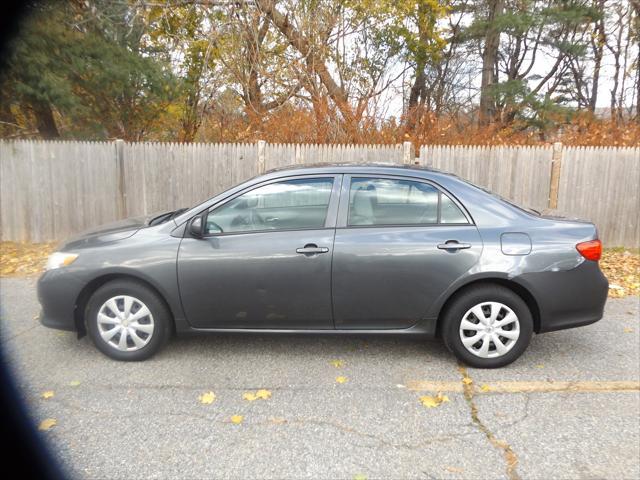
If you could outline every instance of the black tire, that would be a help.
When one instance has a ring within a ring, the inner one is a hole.
[[[505,366],[511,363],[521,356],[529,344],[533,331],[533,321],[531,313],[528,307],[521,297],[509,289],[495,284],[485,284],[466,289],[459,293],[445,311],[442,320],[442,334],[445,344],[459,360],[469,366],[477,368],[497,368]],[[491,358],[482,358],[469,351],[462,342],[459,329],[464,316],[471,308],[483,302],[499,302],[509,307],[518,318],[520,326],[520,334],[510,350],[502,356]]]
[[[161,297],[154,291],[148,287],[134,280],[123,279],[108,282],[97,289],[89,299],[85,312],[85,318],[88,333],[94,344],[101,352],[113,359],[121,361],[141,361],[147,359],[158,352],[165,344],[171,335],[173,322],[171,314]],[[98,313],[103,304],[108,300],[119,295],[126,295],[134,297],[143,302],[150,311],[153,317],[154,328],[148,343],[138,350],[130,351],[119,350],[108,344],[101,336],[98,326]]]

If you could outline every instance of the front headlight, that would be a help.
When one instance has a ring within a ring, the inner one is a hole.
[[[55,252],[49,256],[46,266],[46,270],[50,270],[59,268],[65,266],[67,266],[74,262],[78,256],[77,254],[61,252]]]

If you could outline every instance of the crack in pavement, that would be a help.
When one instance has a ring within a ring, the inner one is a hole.
[[[313,425],[335,429],[353,435],[362,439],[367,439],[378,443],[376,447],[382,446],[392,448],[418,451],[427,445],[450,442],[456,439],[469,437],[477,434],[472,430],[461,433],[452,433],[436,436],[413,444],[392,442],[379,435],[362,431],[348,425],[335,421],[324,420],[311,417],[307,418],[293,418],[271,417],[267,420],[260,420],[243,423],[245,428],[271,426],[300,426]],[[59,405],[73,412],[81,412],[91,416],[99,414],[103,419],[114,418],[140,418],[140,412],[125,414],[118,412],[107,412],[88,408],[83,405],[56,397],[48,405]],[[173,411],[171,412],[162,412],[163,416],[190,418],[209,423],[224,424],[231,424],[227,414],[219,411],[212,411],[205,413],[201,413],[182,411]],[[72,432],[76,429],[72,427],[66,427],[67,431]],[[366,449],[369,445],[360,445]]]
[[[463,438],[473,434],[472,432],[466,433],[452,433],[445,435],[435,436],[421,442],[413,443],[399,443],[391,442],[381,436],[370,433],[360,431],[350,426],[342,424],[338,422],[310,418],[306,419],[299,419],[287,420],[282,424],[301,425],[303,426],[308,424],[333,428],[356,436],[360,438],[372,440],[377,442],[378,446],[382,446],[399,449],[406,449],[414,451],[420,451],[424,446],[436,443],[446,443],[458,438]],[[365,444],[360,446],[368,448]],[[262,423],[253,422],[258,425]]]
[[[474,400],[474,389],[472,380],[464,366],[459,363],[458,370],[462,376],[462,381],[464,397],[470,408],[470,412],[472,421],[482,433],[484,433],[492,446],[501,451],[506,464],[506,475],[511,480],[521,480],[517,472],[518,458],[516,454],[508,443],[497,438],[493,432],[485,425],[479,417],[478,408]]]
[[[531,401],[531,397],[527,394],[523,394],[525,401],[523,409],[524,411],[523,415],[519,418],[509,423],[504,424],[499,427],[505,429],[507,429],[520,424],[527,420],[529,416],[529,409]]]

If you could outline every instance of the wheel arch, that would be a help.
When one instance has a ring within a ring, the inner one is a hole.
[[[534,325],[534,332],[539,334],[541,327],[541,317],[539,305],[532,293],[524,286],[510,279],[501,277],[484,277],[472,280],[458,287],[452,291],[444,301],[437,314],[436,336],[441,337],[441,332],[442,320],[446,312],[449,307],[457,297],[466,291],[480,285],[498,285],[507,288],[517,295],[525,302],[531,313]]]
[[[128,280],[136,282],[148,288],[157,294],[167,309],[171,313],[172,321],[172,329],[174,333],[176,328],[175,323],[176,314],[163,294],[160,289],[147,280],[138,276],[127,273],[108,273],[95,278],[88,282],[78,295],[75,302],[74,319],[75,326],[79,338],[85,336],[87,332],[85,315],[87,304],[91,296],[102,286],[109,282],[116,280]]]

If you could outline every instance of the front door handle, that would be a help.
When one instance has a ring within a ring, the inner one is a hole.
[[[467,243],[458,243],[460,242],[453,240],[454,241],[451,240],[441,244],[436,245],[438,249],[447,250],[456,250],[467,249],[471,247],[471,244]]]
[[[315,244],[307,244],[302,248],[298,248],[297,247],[296,252],[300,254],[304,254],[308,255],[315,254],[326,253],[330,250],[326,247],[319,247]]]

